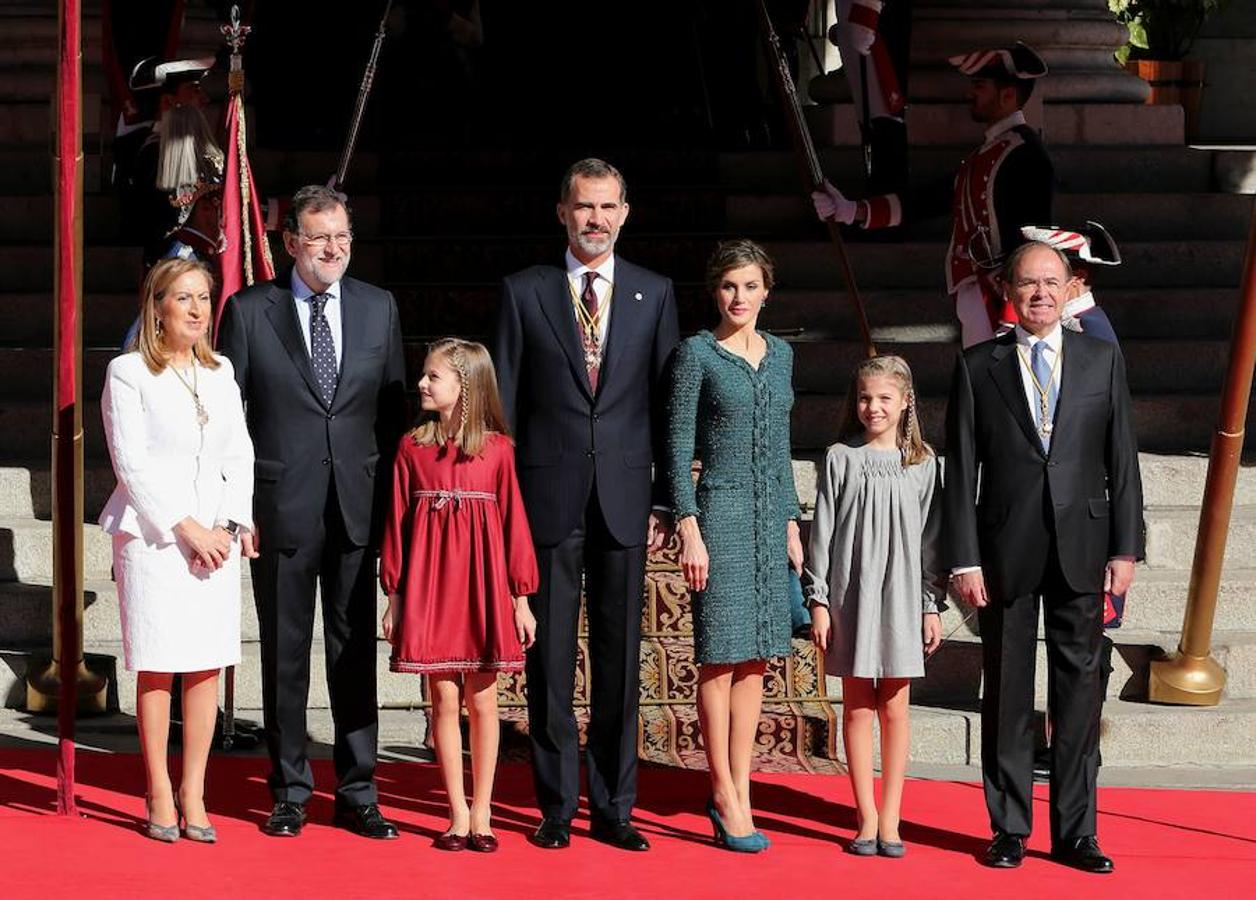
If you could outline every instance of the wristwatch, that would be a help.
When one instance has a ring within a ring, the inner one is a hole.
[[[228,532],[233,538],[237,536],[241,526],[233,520],[228,519],[222,522],[217,523],[217,526]]]

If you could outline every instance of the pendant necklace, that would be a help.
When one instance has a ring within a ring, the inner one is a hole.
[[[567,280],[577,318],[586,368],[593,369],[600,367],[603,355],[603,348],[600,338],[601,324],[611,301],[613,294],[613,282],[610,283],[605,295],[606,299],[604,303],[599,303],[597,313],[591,314],[578,294],[570,279]]]
[[[179,371],[176,365],[172,363],[170,367],[179,380],[192,396],[196,412],[196,421],[201,428],[205,427],[209,420],[209,415],[199,396],[198,389],[198,376],[195,361],[193,361],[192,370],[192,381],[191,385]]]
[[[1053,431],[1054,426],[1049,416],[1049,395],[1050,387],[1054,382],[1063,354],[1063,347],[1056,354],[1046,386],[1042,385],[1035,374],[1027,358],[1028,354],[1024,350],[1023,346],[1017,345],[1018,356],[1024,368],[1029,375],[1034,388],[1038,395],[1041,423],[1039,430],[1042,435],[1049,437]]]

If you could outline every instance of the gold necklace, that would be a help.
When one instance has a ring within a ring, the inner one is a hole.
[[[191,395],[195,406],[197,423],[202,428],[206,426],[209,420],[209,415],[199,396],[198,389],[198,377],[196,364],[194,359],[192,366],[192,385],[188,382],[173,363],[169,366],[175,375]]]
[[[1023,345],[1018,344],[1017,348],[1020,361],[1028,374],[1039,398],[1039,403],[1041,424],[1039,430],[1043,436],[1049,437],[1053,431],[1054,426],[1049,417],[1049,390],[1054,381],[1062,359],[1063,347],[1056,351],[1048,381],[1045,388],[1039,381],[1032,368],[1028,359],[1028,352]]]
[[[586,367],[592,369],[600,367],[603,351],[600,335],[603,318],[612,301],[614,282],[609,280],[604,302],[599,302],[596,314],[590,314],[569,276],[567,280],[581,335],[581,342],[583,347]]]

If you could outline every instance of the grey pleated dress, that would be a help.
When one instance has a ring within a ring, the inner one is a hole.
[[[859,438],[829,446],[818,480],[816,505],[803,584],[809,601],[830,606],[832,629],[826,660],[827,674],[871,678],[906,678],[924,675],[922,614],[943,609],[944,590],[938,586],[937,544],[941,509],[938,461],[932,454],[923,462],[904,468],[900,451],[868,448]]]

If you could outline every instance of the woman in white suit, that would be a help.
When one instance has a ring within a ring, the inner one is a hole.
[[[99,520],[113,539],[113,561],[118,590],[126,668],[137,672],[137,718],[147,779],[148,837],[174,842],[181,832],[190,839],[212,843],[217,837],[204,809],[204,780],[216,715],[219,670],[240,660],[240,556],[256,556],[252,524],[253,451],[230,361],[211,352],[212,276],[197,260],[163,259],[149,272],[142,290],[139,333],[129,352],[110,362],[102,399],[105,434],[118,483]],[[173,674],[182,674],[184,727],[182,781],[176,796],[166,764]]]

